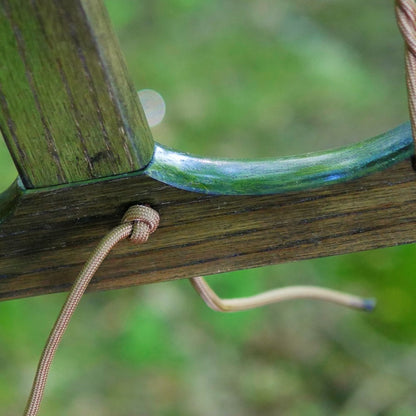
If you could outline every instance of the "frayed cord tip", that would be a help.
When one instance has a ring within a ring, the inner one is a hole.
[[[365,311],[370,312],[374,310],[377,302],[375,298],[367,298],[362,300],[361,309]]]

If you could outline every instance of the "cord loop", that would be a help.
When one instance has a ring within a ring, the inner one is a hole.
[[[139,244],[146,242],[150,234],[154,232],[157,228],[159,223],[160,218],[158,212],[149,207],[142,205],[132,205],[126,212],[122,219],[121,223],[132,223],[133,227],[131,233],[128,237],[130,241],[134,243]]]

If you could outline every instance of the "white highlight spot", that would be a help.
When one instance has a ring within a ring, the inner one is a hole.
[[[150,127],[153,127],[159,124],[163,119],[165,115],[166,111],[166,105],[164,100],[162,96],[157,92],[153,90],[149,89],[144,89],[137,92],[146,116],[146,118]]]

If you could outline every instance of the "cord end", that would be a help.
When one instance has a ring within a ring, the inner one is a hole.
[[[367,312],[371,312],[375,309],[376,305],[377,302],[375,298],[359,298],[350,305],[355,308],[360,309]]]

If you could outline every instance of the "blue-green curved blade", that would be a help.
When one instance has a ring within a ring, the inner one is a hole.
[[[181,189],[208,194],[227,195],[260,195],[280,193],[310,189],[326,185],[352,180],[386,168],[413,155],[414,147],[409,123],[405,123],[388,132],[367,140],[342,148],[296,156],[264,160],[238,160],[208,159],[174,151],[161,145],[156,144],[153,160],[144,172],[148,176],[162,182]]]

